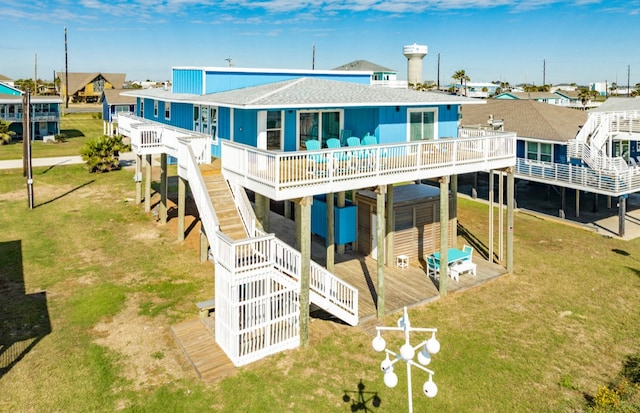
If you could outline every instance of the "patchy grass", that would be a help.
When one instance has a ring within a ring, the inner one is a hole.
[[[80,155],[80,150],[88,140],[103,135],[103,121],[95,118],[95,114],[89,113],[72,113],[64,115],[61,119],[61,132],[66,138],[66,142],[60,143],[44,143],[40,140],[32,141],[32,156],[36,158]],[[12,144],[0,146],[0,160],[22,159],[23,151],[23,141],[15,141],[11,143]]]
[[[135,194],[131,170],[90,176],[81,165],[34,169],[36,208],[28,211],[23,179],[18,171],[0,171],[0,309],[18,308],[8,322],[0,318],[0,411],[131,412],[183,411],[353,412],[345,391],[356,395],[360,386],[380,397],[379,411],[406,412],[406,376],[400,373],[397,388],[385,388],[379,366],[383,357],[371,349],[372,336],[356,328],[344,328],[314,341],[312,346],[282,353],[239,369],[238,375],[205,387],[186,364],[168,329],[171,324],[198,316],[193,303],[212,297],[214,272],[210,263],[199,264],[197,249],[176,240],[171,221],[164,227],[127,200]],[[426,377],[417,369],[413,374],[414,411],[499,412],[574,412],[586,409],[585,399],[596,397],[599,387],[612,383],[630,354],[638,354],[640,339],[640,241],[623,242],[527,215],[515,215],[515,271],[510,275],[460,294],[453,294],[432,304],[409,310],[413,326],[438,327],[442,350],[431,360],[439,393],[433,400],[422,396],[421,387]],[[481,240],[487,240],[487,205],[459,200],[459,223]],[[390,315],[381,322],[394,326],[398,315]],[[398,348],[402,337],[385,337]]]

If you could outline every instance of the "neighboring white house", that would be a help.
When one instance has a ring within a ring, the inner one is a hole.
[[[406,80],[397,80],[397,71],[392,69],[387,68],[365,60],[356,60],[335,68],[334,70],[342,70],[366,72],[371,72],[371,85],[376,86],[382,86],[394,88],[407,88],[408,84]]]

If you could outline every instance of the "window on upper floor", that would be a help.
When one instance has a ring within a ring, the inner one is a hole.
[[[527,152],[526,157],[530,160],[535,160],[545,162],[552,162],[553,156],[552,149],[552,145],[549,143],[531,142],[527,142]]]
[[[437,108],[421,108],[419,109],[408,109],[408,121],[409,127],[408,133],[409,141],[424,140],[433,140],[438,138],[437,129]]]
[[[144,118],[144,99],[141,98],[140,101],[140,112],[139,116],[142,118]]]
[[[156,100],[154,100],[154,117],[157,118],[158,116],[158,101]]]
[[[170,120],[171,118],[171,103],[169,102],[165,102],[165,119]]]
[[[282,111],[267,111],[267,127],[266,131],[267,135],[267,150],[275,150],[277,151],[282,150]]]

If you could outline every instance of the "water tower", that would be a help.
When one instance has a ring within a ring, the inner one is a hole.
[[[411,84],[422,84],[422,61],[429,51],[426,45],[418,45],[414,43],[413,45],[407,45],[403,47],[403,54],[408,60],[407,81]]]

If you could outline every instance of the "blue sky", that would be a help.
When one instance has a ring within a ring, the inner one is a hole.
[[[38,78],[51,79],[54,71],[64,71],[64,26],[68,31],[69,72],[126,72],[128,80],[169,80],[171,66],[227,66],[227,57],[238,67],[294,68],[311,69],[313,45],[315,45],[315,69],[331,69],[354,60],[363,59],[397,70],[399,79],[406,79],[406,60],[402,54],[402,46],[415,43],[429,46],[429,52],[423,63],[423,79],[436,81],[438,53],[440,57],[440,81],[447,84],[456,70],[464,69],[473,81],[507,81],[513,84],[525,82],[543,84],[543,62],[546,62],[546,83],[574,82],[581,84],[606,81],[626,85],[629,65],[632,85],[640,82],[640,0],[294,0],[4,0],[0,10],[0,73],[15,79],[34,77],[34,55],[38,55]]]

